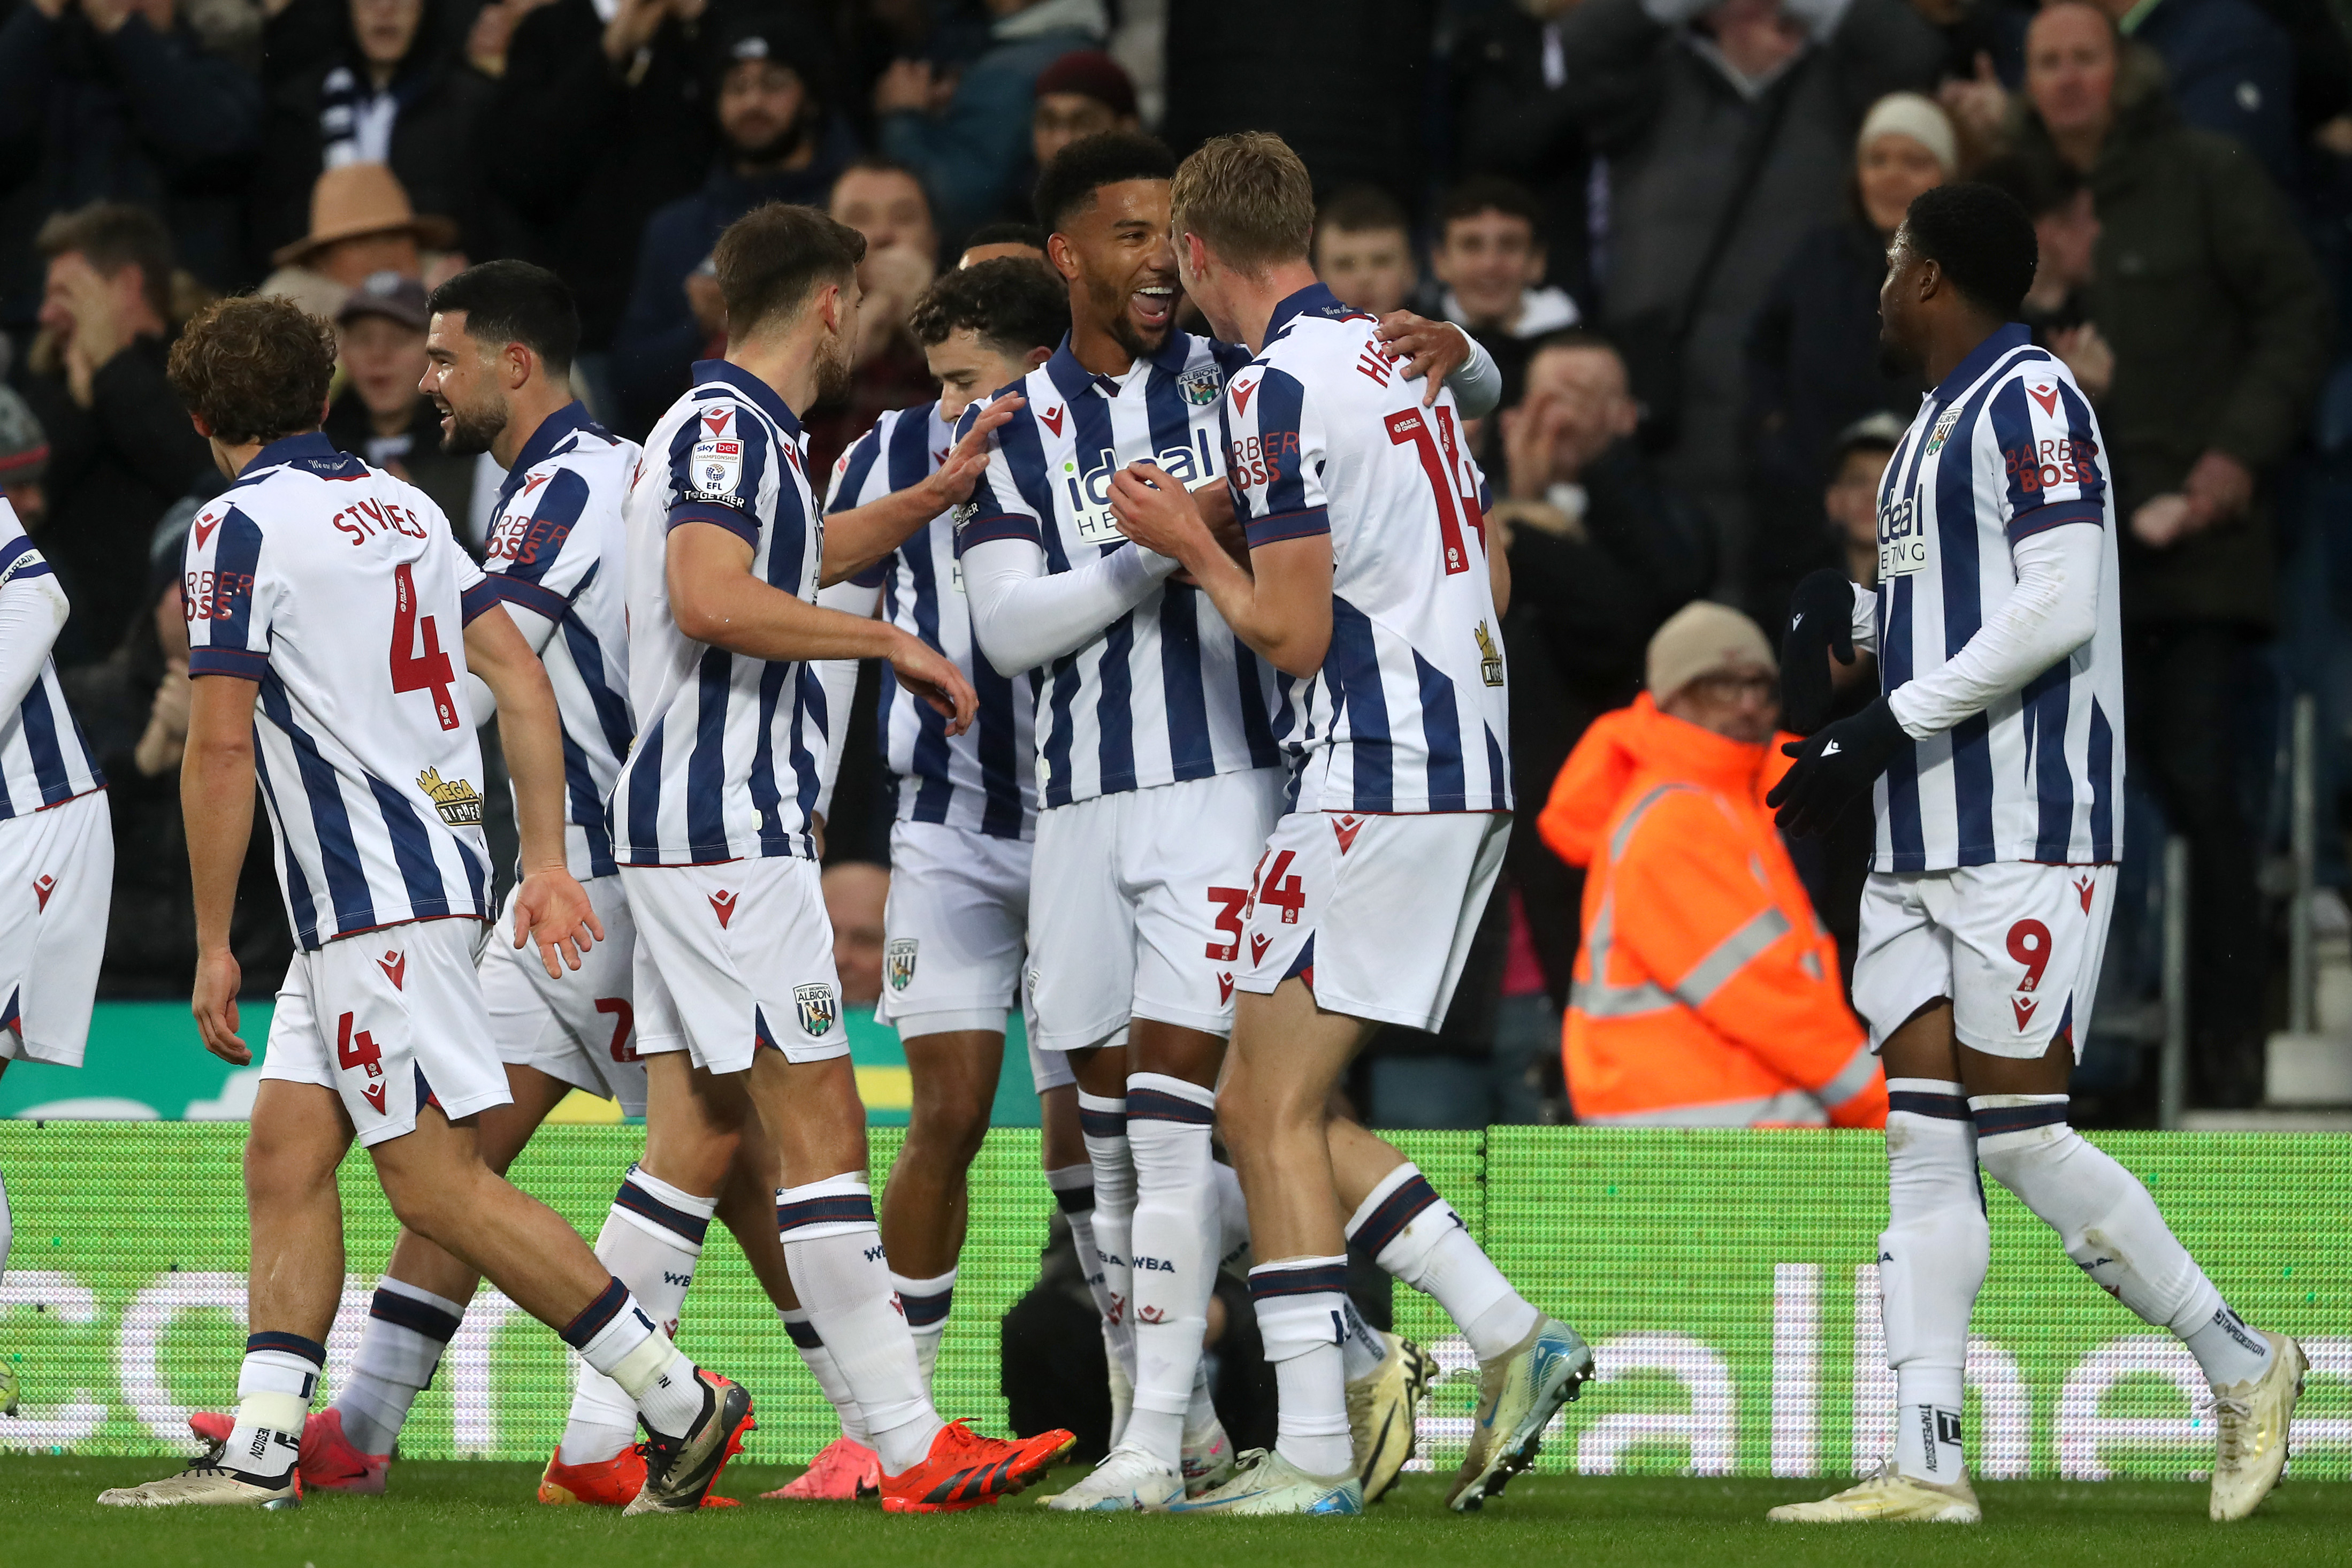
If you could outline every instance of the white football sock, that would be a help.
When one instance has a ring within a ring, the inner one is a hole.
[[[250,1333],[238,1380],[239,1406],[234,1427],[220,1454],[220,1464],[266,1485],[281,1485],[298,1460],[299,1440],[324,1364],[325,1347],[300,1336],[280,1331]]]
[[[596,1255],[670,1337],[674,1336],[717,1201],[667,1184],[634,1165],[616,1193],[596,1243]],[[629,1447],[635,1437],[635,1404],[615,1381],[583,1363],[558,1455],[563,1464],[586,1464],[610,1460]]]
[[[873,1446],[865,1427],[863,1415],[830,1350],[812,1324],[806,1308],[779,1309],[779,1315],[790,1339],[823,1393],[835,1408],[845,1437],[868,1449]]]
[[[1207,1357],[1201,1358],[1184,1417],[1182,1430],[1184,1446],[1191,1447],[1204,1444],[1210,1440],[1218,1422],[1208,1370]]]
[[[2169,1229],[2144,1186],[2116,1161],[2086,1142],[2066,1124],[2067,1095],[1996,1095],[1970,1097],[1981,1164],[2058,1234],[2067,1253],[2086,1274],[2147,1322],[2169,1329],[2188,1343],[2211,1385],[2217,1387],[2262,1376],[2274,1354],[2267,1341],[2244,1329],[2210,1281]]]
[[[1103,1275],[1106,1330],[1110,1344],[1131,1383],[1136,1368],[1130,1307],[1133,1277],[1129,1261],[1132,1218],[1137,1197],[1136,1176],[1129,1143],[1125,1097],[1093,1096],[1081,1090],[1078,1094],[1082,1132],[1094,1175],[1096,1260]]]
[[[1976,1133],[1960,1084],[1938,1080],[1890,1079],[1887,1129],[1890,1226],[1879,1239],[1879,1281],[1886,1354],[1896,1383],[1895,1462],[1901,1473],[1948,1486],[1964,1478],[1962,1427],[1963,1383],[1970,1315],[1989,1269],[1990,1236],[1976,1172]]]
[[[590,1367],[611,1377],[629,1396],[648,1431],[662,1437],[681,1438],[703,1413],[703,1390],[692,1363],[682,1354],[619,1279],[614,1278],[595,1300],[559,1333]]]
[[[346,1437],[364,1454],[389,1455],[416,1396],[429,1385],[442,1355],[461,1322],[466,1306],[387,1275],[377,1285],[350,1376],[332,1402]]]
[[[951,1268],[943,1274],[930,1279],[914,1280],[891,1271],[888,1277],[898,1299],[914,1345],[919,1374],[926,1390],[931,1387],[938,1355],[950,1311],[957,1270]]]
[[[1350,1300],[1345,1311],[1346,1338],[1342,1347],[1346,1380],[1351,1383],[1370,1375],[1386,1360],[1387,1349],[1384,1342],[1361,1316]]]
[[[1432,1296],[1462,1330],[1481,1362],[1496,1360],[1519,1345],[1543,1319],[1519,1294],[1477,1245],[1457,1213],[1440,1197],[1410,1161],[1393,1169],[1365,1198],[1345,1228],[1349,1239],[1373,1251],[1381,1267],[1403,1282]]]
[[[1137,1369],[1133,1409],[1122,1440],[1172,1471],[1181,1465],[1183,1422],[1201,1358],[1215,1268],[1211,1255],[1216,1221],[1212,1149],[1214,1092],[1171,1076],[1138,1072],[1128,1079],[1127,1124],[1138,1192],[1131,1229],[1134,1333]]]
[[[1071,1232],[1074,1249],[1097,1310],[1107,1323],[1111,1309],[1105,1271],[1098,1255],[1095,1218],[1094,1166],[1090,1163],[1046,1171],[1046,1181]]]
[[[1337,1477],[1353,1472],[1342,1347],[1348,1262],[1341,1257],[1289,1259],[1258,1265],[1250,1271],[1250,1286],[1266,1359],[1276,1366],[1279,1399],[1277,1453],[1300,1469],[1316,1477]]]
[[[1237,1270],[1245,1274],[1253,1260],[1246,1202],[1236,1174],[1232,1166],[1221,1163],[1213,1166],[1212,1175],[1216,1186],[1216,1214],[1218,1239],[1218,1265],[1221,1270]]]
[[[865,1174],[849,1172],[778,1193],[778,1228],[795,1291],[856,1399],[884,1471],[897,1476],[923,1460],[942,1425],[925,1391],[907,1322],[891,1305],[892,1284]]]

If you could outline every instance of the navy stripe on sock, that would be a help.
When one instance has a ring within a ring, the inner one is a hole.
[[[602,1293],[560,1331],[560,1336],[575,1350],[582,1350],[617,1316],[629,1299],[629,1289],[615,1276]]]
[[[1066,1215],[1090,1212],[1095,1207],[1093,1185],[1089,1184],[1075,1187],[1054,1189],[1054,1195],[1058,1209]]]
[[[1889,1113],[1914,1114],[1937,1119],[1961,1121],[1972,1120],[1964,1096],[1920,1092],[1898,1091],[1889,1092]]]
[[[249,1333],[246,1347],[247,1354],[261,1352],[278,1352],[298,1355],[322,1368],[327,1354],[323,1344],[294,1333],[272,1331]]]
[[[922,1328],[944,1322],[951,1310],[952,1290],[931,1295],[913,1295],[900,1291],[898,1295],[906,1321],[910,1328]]]
[[[1299,1268],[1271,1266],[1251,1270],[1248,1287],[1254,1302],[1284,1297],[1328,1292],[1346,1293],[1349,1273],[1344,1262]]]
[[[703,1244],[709,1219],[665,1203],[634,1183],[625,1180],[615,1195],[614,1206],[642,1217],[673,1232],[698,1248]]]
[[[2068,1117],[2068,1101],[2036,1105],[1988,1107],[1974,1112],[1973,1116],[1979,1137],[2019,1132],[2039,1127],[2064,1124]]]
[[[875,1215],[870,1193],[826,1195],[777,1205],[777,1223],[780,1234],[801,1227],[823,1223],[874,1223]]]
[[[1443,1201],[1423,1176],[1417,1174],[1384,1198],[1349,1239],[1376,1256],[1402,1233],[1414,1218]]]
[[[1079,1113],[1083,1136],[1100,1138],[1118,1138],[1126,1136],[1127,1115],[1124,1106],[1118,1111],[1097,1110],[1081,1104]]]
[[[1198,1125],[1210,1125],[1213,1121],[1213,1106],[1199,1103],[1176,1093],[1146,1088],[1130,1088],[1127,1097],[1127,1118],[1129,1123],[1139,1120],[1160,1121]]]
[[[821,1347],[824,1343],[820,1335],[812,1323],[804,1322],[796,1322],[788,1320],[783,1322],[788,1336],[795,1346],[803,1351]]]
[[[460,1316],[415,1298],[378,1287],[372,1298],[370,1316],[420,1334],[446,1345],[462,1324]]]

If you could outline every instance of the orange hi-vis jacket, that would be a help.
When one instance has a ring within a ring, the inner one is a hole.
[[[1603,1124],[1693,1126],[1884,1125],[1888,1103],[1880,1069],[1841,990],[1835,944],[1821,925],[1762,799],[1790,765],[1777,745],[1749,746],[1664,714],[1647,694],[1591,725],[1561,771],[1538,825],[1546,842],[1567,862],[1588,869],[1582,908],[1583,934],[1564,1031],[1565,1072],[1579,1122]]]

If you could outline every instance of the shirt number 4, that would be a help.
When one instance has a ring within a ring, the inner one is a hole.
[[[391,686],[395,694],[429,690],[442,730],[458,730],[461,723],[454,699],[454,669],[450,658],[440,645],[436,617],[418,614],[411,564],[402,562],[394,570],[395,602],[390,653]],[[415,651],[421,632],[422,653]]]

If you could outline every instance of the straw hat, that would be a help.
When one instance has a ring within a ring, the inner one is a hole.
[[[273,253],[272,263],[280,267],[299,264],[331,244],[361,236],[400,231],[413,234],[421,246],[444,250],[455,245],[457,225],[446,216],[415,214],[404,188],[388,166],[379,163],[350,163],[323,171],[313,186],[310,234]]]

